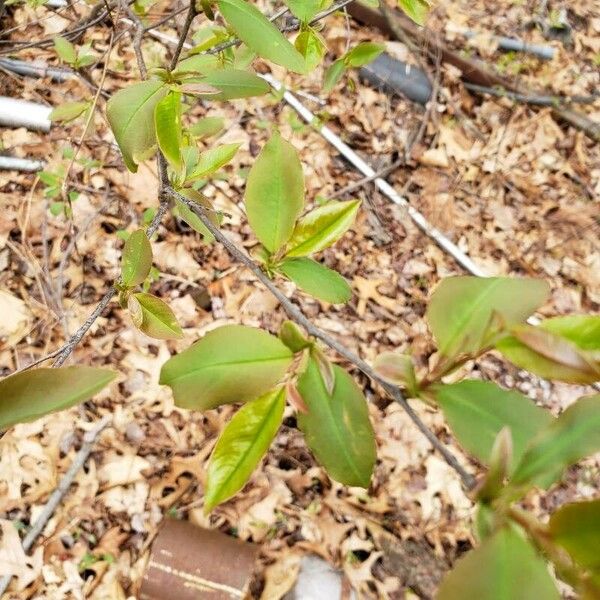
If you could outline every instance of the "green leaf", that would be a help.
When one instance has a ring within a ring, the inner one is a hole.
[[[279,265],[278,270],[294,282],[302,290],[318,299],[334,304],[345,303],[352,297],[352,290],[346,279],[336,272],[321,264],[309,258],[290,258],[285,260]]]
[[[427,311],[427,317],[431,331],[436,339],[441,355],[454,358],[457,354],[475,354],[491,343],[489,332],[495,321],[500,321],[502,326],[508,327],[525,321],[547,298],[549,287],[544,281],[526,278],[482,278],[467,276],[446,278],[434,290]]]
[[[189,52],[191,54],[197,54],[201,52],[204,52],[229,39],[229,34],[226,28],[220,26],[213,25],[206,27],[204,27],[195,32],[193,36],[194,46]]]
[[[189,129],[189,132],[195,137],[199,139],[204,139],[216,135],[222,131],[225,126],[225,120],[221,117],[204,117],[195,122]]]
[[[280,133],[274,133],[257,158],[249,173],[246,190],[246,207],[249,223],[260,242],[271,252],[275,252],[282,248],[291,237],[296,221],[304,206],[304,181],[302,167],[297,152],[291,144],[281,138]]]
[[[241,145],[240,143],[231,143],[211,148],[201,153],[198,160],[191,173],[186,174],[186,182],[189,182],[206,177],[208,175],[213,173],[230,162],[233,158]]]
[[[510,427],[513,444],[513,464],[516,465],[523,455],[530,439],[554,421],[550,412],[538,407],[528,398],[517,392],[505,390],[490,382],[467,380],[455,384],[445,385],[436,385],[433,389],[436,401],[440,406],[448,423],[462,446],[482,462],[488,464],[490,454],[497,436],[504,427]]]
[[[218,56],[207,54],[202,54],[189,57],[180,61],[175,70],[171,73],[179,80],[184,79],[185,76],[192,75],[208,75],[218,70],[222,67],[222,63]]]
[[[346,66],[343,59],[338,59],[330,65],[325,72],[323,86],[323,93],[327,94],[331,92],[340,80],[346,70]]]
[[[383,352],[377,356],[373,364],[373,367],[377,374],[393,384],[405,387],[411,396],[416,397],[418,393],[418,385],[415,373],[412,356],[391,352]]]
[[[551,516],[549,523],[549,531],[554,541],[567,550],[575,562],[584,568],[600,572],[600,554],[599,550],[600,532],[600,499],[584,502],[580,502],[564,505]]]
[[[90,104],[86,101],[80,102],[69,102],[54,108],[49,115],[49,119],[54,122],[68,122],[75,119],[80,116],[89,108]]]
[[[279,337],[286,346],[294,353],[299,352],[306,348],[310,347],[312,343],[303,333],[299,327],[294,322],[287,320],[281,325],[279,332]]]
[[[529,483],[545,489],[559,478],[566,467],[600,450],[600,394],[580,399],[568,408],[547,427],[540,432],[530,443],[511,479],[514,485]]]
[[[368,64],[377,58],[385,49],[385,45],[371,42],[362,42],[345,54],[344,59],[347,66],[357,68]]]
[[[158,144],[161,151],[169,163],[177,170],[181,170],[183,163],[181,150],[182,142],[181,103],[181,92],[171,91],[161,100],[156,105],[154,114],[156,133]]]
[[[109,100],[107,104],[107,117],[114,135],[123,155],[124,161],[128,169],[133,172],[137,172],[137,164],[150,156],[154,150],[156,143],[156,137],[154,123],[154,110],[157,103],[167,94],[168,89],[162,81],[150,80],[135,84],[118,91]]]
[[[331,4],[331,0],[285,0],[285,4],[287,5],[294,16],[304,23],[308,23],[321,11]]]
[[[310,71],[314,70],[321,62],[327,50],[325,43],[319,34],[311,28],[309,28],[299,33],[294,43],[296,48],[304,58],[307,70]]]
[[[53,41],[55,49],[59,57],[65,62],[69,64],[74,64],[77,60],[77,52],[75,46],[70,42],[66,39],[62,37],[55,37]]]
[[[353,224],[361,201],[355,200],[341,202],[337,201],[329,202],[313,210],[299,219],[294,229],[292,236],[287,245],[286,257],[292,257],[306,256],[320,251],[330,246],[343,236]]]
[[[205,243],[212,243],[214,240],[214,236],[199,217],[185,204],[176,198],[175,203],[175,213],[188,224],[193,229],[202,235]],[[186,188],[179,190],[180,194],[209,210],[212,210],[212,206],[205,196],[199,192],[191,188]]]
[[[121,263],[121,277],[123,285],[127,287],[131,287],[139,285],[143,283],[149,274],[152,264],[152,248],[144,230],[140,229],[133,232],[126,241],[123,251]]]
[[[565,338],[575,344],[579,349],[595,353],[600,351],[600,315],[569,315],[547,319],[541,322],[540,328]],[[597,359],[600,360],[600,354]]]
[[[201,410],[206,410],[227,403],[245,402],[264,394],[280,381],[293,359],[293,354],[279,339],[259,329],[236,325],[230,325],[221,327],[208,333],[188,349],[166,362],[161,371],[160,383],[172,387],[176,405],[180,407]]]
[[[62,368],[38,368],[15,374],[0,380],[0,429],[3,430],[16,424],[33,421],[47,414],[62,410],[89,399],[111,382],[116,376],[115,372],[109,370],[84,366],[75,366]]]
[[[506,358],[518,366],[546,379],[564,381],[569,383],[588,384],[600,380],[600,317],[596,316],[575,315],[564,317],[559,317],[545,320],[536,327],[523,326],[514,330],[512,335],[500,340],[496,346]]]
[[[430,8],[430,3],[425,0],[398,0],[398,4],[403,11],[415,22],[420,25],[424,25]]]
[[[228,100],[259,96],[266,94],[270,91],[270,86],[266,81],[255,74],[244,70],[232,69],[223,69],[212,73],[201,79],[202,82],[220,90],[220,94],[210,96],[210,100]]]
[[[183,333],[175,315],[169,306],[162,300],[150,294],[140,292],[129,296],[128,308],[135,325],[143,332],[150,337],[158,339],[178,339],[183,337]]]
[[[204,505],[204,509],[207,514],[217,505],[227,500],[241,490],[268,449],[281,423],[285,406],[285,388],[280,388],[247,403],[235,414],[220,436],[211,457],[208,468]]]
[[[298,423],[305,436],[307,444],[317,459],[324,467],[332,479],[346,485],[368,487],[376,458],[376,449],[374,433],[369,417],[366,401],[360,389],[349,374],[339,367],[334,365],[335,380],[333,394],[328,393],[315,360],[311,358],[306,370],[299,379],[297,388],[308,408],[308,414],[298,413]]]
[[[445,577],[436,596],[437,600],[464,600],[468,599],[485,600],[560,600],[560,596],[550,575],[544,560],[539,556],[531,545],[514,528],[504,527],[488,538],[477,548],[467,553]]]
[[[260,56],[299,74],[305,73],[305,64],[301,55],[274,25],[253,5],[243,0],[219,0],[218,4],[221,14],[240,39]]]

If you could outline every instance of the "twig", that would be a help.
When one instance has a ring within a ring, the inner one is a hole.
[[[195,0],[191,0],[182,31],[179,36],[178,43],[173,55],[170,65],[170,70],[175,69],[184,45],[192,23],[197,13]]]
[[[337,191],[333,194],[328,196],[329,199],[334,199],[342,197],[355,191],[373,182],[379,178],[386,177],[401,166],[405,164],[405,160],[402,158],[372,174],[363,178],[358,181],[351,183]]]
[[[69,490],[76,476],[87,460],[94,446],[95,441],[104,428],[111,422],[112,416],[107,415],[99,421],[95,427],[84,435],[84,442],[67,471],[56,488],[52,493],[42,511],[29,531],[23,540],[22,545],[24,551],[28,552],[44,529],[49,520],[62,500]],[[4,594],[10,583],[13,575],[5,575],[0,581],[0,597]]]
[[[547,106],[552,107],[561,105],[576,104],[592,104],[600,99],[600,94],[597,93],[589,95],[577,95],[569,97],[565,96],[556,96],[533,94],[523,94],[507,90],[501,87],[496,87],[482,86],[466,82],[464,85],[468,90],[481,94],[488,94],[500,98],[505,97],[514,101],[539,106]]]
[[[72,41],[76,40],[79,36],[89,28],[101,22],[109,15],[105,10],[100,10],[104,8],[103,3],[99,3],[92,8],[89,15],[73,28],[64,32],[62,36]],[[37,47],[43,48],[53,45],[54,36],[49,36],[41,40],[30,42],[10,40],[0,40],[0,44],[9,44],[9,47],[3,50],[0,50],[0,54],[13,54],[15,51],[15,45],[19,45],[18,50],[20,51],[28,48]],[[135,0],[129,0],[131,3]]]
[[[144,26],[141,20],[136,13],[132,10],[130,5],[126,4],[126,11],[130,19],[134,24],[136,29],[132,40],[137,62],[142,80],[147,78],[147,69],[141,46],[144,32]]]
[[[223,246],[232,257],[249,269],[281,304],[283,308],[290,318],[300,325],[311,335],[324,343],[354,365],[368,377],[382,386],[389,395],[402,406],[412,421],[453,469],[458,473],[467,489],[472,489],[475,484],[474,478],[460,464],[457,459],[438,439],[432,431],[426,426],[407,401],[398,387],[390,384],[381,378],[367,363],[325,332],[312,323],[279,289],[254,261],[234,244],[222,231],[213,224],[204,208],[195,203],[179,193],[168,185],[161,193],[182,202],[199,217],[212,234]]]

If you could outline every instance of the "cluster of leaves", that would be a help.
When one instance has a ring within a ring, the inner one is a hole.
[[[234,325],[224,326],[210,332],[186,350],[170,359],[162,368],[160,382],[171,387],[177,406],[195,410],[205,410],[232,403],[245,403],[223,431],[211,456],[205,493],[205,510],[209,511],[238,492],[244,485],[272,442],[283,417],[286,397],[298,412],[298,425],[305,435],[306,443],[333,478],[347,485],[368,487],[375,460],[375,439],[363,393],[348,373],[341,368],[331,364],[315,341],[305,337],[293,323],[288,321],[282,326],[278,338],[260,329]]]
[[[548,525],[540,524],[515,506],[532,488],[545,489],[559,480],[567,467],[600,450],[600,394],[581,398],[556,418],[518,392],[505,390],[490,381],[468,380],[446,384],[441,380],[464,364],[491,350],[499,351],[514,364],[547,379],[583,384],[600,381],[600,317],[581,315],[552,318],[533,326],[526,323],[526,319],[547,300],[548,288],[545,282],[527,279],[457,277],[443,280],[433,293],[427,312],[428,322],[438,345],[437,363],[431,372],[418,379],[410,356],[386,352],[377,358],[375,368],[388,381],[405,387],[410,395],[440,408],[461,445],[489,469],[475,492],[478,505],[477,531],[483,543],[465,557],[443,583],[439,596],[442,600],[453,600],[466,597],[498,598],[497,589],[506,590],[506,598],[560,598],[543,559],[553,562],[557,574],[590,598],[600,595],[600,564],[597,559],[600,521],[600,502],[583,502],[565,506],[553,515]]]
[[[182,337],[183,333],[175,315],[169,306],[163,300],[147,292],[149,285],[149,279],[152,275],[152,263],[153,257],[151,245],[146,233],[142,228],[133,232],[126,240],[122,256],[121,279],[116,285],[119,292],[119,301],[122,307],[127,309],[135,326],[147,335],[157,339],[177,339]],[[142,284],[144,291],[135,291]]]
[[[296,150],[276,132],[267,143],[253,165],[248,177],[245,200],[249,223],[261,244],[254,252],[256,259],[260,261],[269,275],[280,274],[294,281],[299,288],[318,298],[331,303],[343,303],[351,298],[351,288],[342,276],[309,257],[330,246],[342,236],[352,224],[360,205],[359,201],[336,201],[326,202],[301,217],[305,202],[302,167]]]

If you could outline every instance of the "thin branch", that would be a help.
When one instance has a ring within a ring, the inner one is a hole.
[[[336,199],[353,192],[373,182],[377,179],[386,177],[401,166],[405,164],[405,160],[401,158],[371,175],[363,178],[355,182],[351,183],[337,191],[332,195],[327,196],[330,199]]]
[[[288,316],[301,326],[312,336],[320,340],[347,360],[354,365],[368,377],[382,386],[389,395],[402,406],[412,421],[461,478],[465,487],[470,490],[475,486],[475,478],[461,466],[454,454],[447,449],[429,429],[416,413],[404,397],[399,387],[390,384],[384,380],[362,359],[315,325],[287,298],[255,262],[245,253],[241,250],[218,228],[213,224],[204,208],[180,194],[168,185],[163,189],[161,194],[180,201],[193,211],[233,258],[248,268],[280,303]]]
[[[194,19],[197,14],[195,0],[191,0],[182,31],[179,37],[178,43],[173,55],[170,65],[170,70],[175,69],[189,32],[191,26]]]
[[[147,78],[147,69],[142,50],[142,43],[144,32],[144,25],[141,20],[128,3],[125,8],[130,20],[135,24],[135,32],[132,40],[137,62],[142,80]]]

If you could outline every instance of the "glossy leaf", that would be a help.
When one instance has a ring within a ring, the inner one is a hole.
[[[222,131],[225,126],[225,120],[221,117],[205,117],[198,120],[189,128],[189,132],[195,137],[199,139],[204,139],[216,135]]]
[[[369,418],[366,400],[352,377],[341,368],[334,365],[335,382],[333,394],[328,394],[316,362],[311,358],[306,370],[298,380],[297,388],[309,410],[307,414],[298,413],[298,423],[305,436],[306,443],[332,479],[346,485],[368,487],[376,458],[376,449],[374,433]]]
[[[296,221],[304,206],[304,180],[302,168],[297,152],[291,144],[281,138],[280,133],[275,133],[264,147],[255,161],[248,176],[245,201],[249,223],[260,242],[271,252],[276,252],[286,244],[291,237]]]
[[[424,25],[430,8],[430,3],[426,0],[398,0],[398,3],[401,9],[415,22],[420,25]]]
[[[545,320],[537,327],[523,326],[514,330],[512,335],[500,340],[496,346],[506,358],[521,368],[528,370],[543,378],[571,383],[587,384],[600,380],[600,317],[596,316],[575,315],[564,317],[559,317]]]
[[[361,42],[347,53],[344,58],[346,65],[355,68],[361,67],[368,64],[377,58],[385,49],[385,45],[371,42]]]
[[[457,562],[453,570],[448,573],[442,582],[436,598],[440,600],[464,600],[468,599],[487,600],[560,600],[560,595],[549,573],[545,562],[528,542],[514,529],[505,527],[483,541],[479,547],[469,552]]]
[[[86,101],[80,102],[69,102],[56,107],[50,112],[49,119],[53,122],[68,122],[75,119],[80,116],[89,108],[90,104]]]
[[[377,356],[373,364],[374,371],[387,381],[395,385],[405,387],[412,396],[416,396],[418,387],[412,357],[394,352],[383,352]]]
[[[319,34],[311,28],[300,32],[294,43],[295,47],[303,57],[308,71],[313,71],[321,62],[327,50],[325,43]]]
[[[135,325],[144,333],[150,337],[158,339],[177,339],[183,337],[183,333],[175,315],[169,306],[162,300],[150,294],[141,292],[129,296],[128,308]]]
[[[600,572],[600,554],[599,550],[600,532],[600,499],[584,502],[580,502],[564,505],[551,516],[549,523],[549,531],[554,541],[566,549],[576,563],[585,568]]]
[[[293,322],[288,320],[283,323],[279,331],[279,336],[283,343],[294,353],[302,351],[303,349],[311,346],[312,342],[306,337],[298,326]]]
[[[114,135],[123,155],[124,162],[129,170],[133,172],[137,172],[137,164],[150,156],[154,150],[156,143],[156,137],[154,123],[154,112],[156,104],[167,94],[168,89],[162,81],[151,80],[138,83],[119,90],[107,102],[107,117]]]
[[[291,238],[288,243],[287,257],[307,256],[320,251],[330,246],[340,239],[353,224],[361,201],[353,200],[351,201],[334,201],[323,205],[311,211],[299,219],[295,227]]]
[[[301,55],[276,27],[253,5],[243,0],[219,0],[218,4],[220,12],[239,38],[260,56],[297,73],[305,73],[305,64]]]
[[[230,162],[237,152],[241,144],[239,143],[233,143],[214,147],[200,153],[198,161],[191,172],[186,175],[186,181],[189,182],[203,178],[213,173]]]
[[[217,407],[222,404],[240,402],[251,400],[265,393],[280,381],[293,359],[293,354],[279,339],[259,329],[235,325],[227,325],[211,331],[185,351],[167,361],[161,371],[160,383],[172,387],[176,405],[185,408],[204,410]]]
[[[182,143],[181,102],[181,93],[172,91],[156,104],[154,116],[157,139],[159,147],[161,151],[167,160],[175,169],[180,170],[183,164],[181,149]]]
[[[532,440],[517,467],[512,478],[512,483],[516,485],[530,483],[545,489],[560,478],[563,470],[572,464],[600,450],[600,394],[580,399],[568,408],[555,420]]]
[[[334,304],[345,303],[352,297],[352,290],[345,278],[335,271],[309,258],[290,258],[284,260],[277,269],[294,282],[299,288],[318,299]]]
[[[270,91],[270,87],[266,81],[254,74],[244,70],[232,69],[224,69],[213,72],[202,79],[202,82],[220,90],[220,94],[209,96],[213,100],[228,100],[258,96],[264,95]]]
[[[131,233],[124,246],[121,263],[121,276],[122,284],[128,287],[133,287],[142,284],[149,274],[152,264],[152,248],[144,230],[140,229]]]
[[[343,59],[338,59],[329,66],[325,72],[323,86],[323,93],[327,94],[330,93],[341,79],[346,70],[346,66]]]
[[[513,444],[513,465],[516,465],[523,455],[530,440],[554,420],[550,412],[536,406],[530,399],[515,391],[507,391],[490,382],[467,380],[455,384],[445,385],[440,384],[433,388],[435,399],[441,408],[448,423],[462,446],[482,462],[488,464],[490,454],[497,436],[504,427],[510,427]]]
[[[306,23],[310,22],[317,14],[331,4],[331,0],[285,0],[285,3],[289,8],[293,15],[297,17],[301,22]]]
[[[560,336],[570,341],[580,349],[584,351],[593,353],[600,352],[600,315],[569,315],[547,319],[541,322],[540,328]],[[598,359],[600,362],[600,355]]]
[[[285,389],[281,387],[247,403],[238,411],[227,425],[218,440],[209,462],[204,505],[205,512],[209,512],[217,505],[227,500],[241,490],[268,449],[281,423],[285,406]]]
[[[175,199],[175,211],[177,215],[187,223],[190,227],[203,236],[204,242],[209,243],[214,242],[214,236],[209,230],[203,222],[188,206],[178,199]],[[203,207],[209,210],[213,210],[212,206],[206,197],[199,192],[191,188],[185,188],[178,191],[182,195]],[[213,222],[218,226],[218,220],[215,215]]]
[[[431,330],[438,344],[440,353],[445,356],[453,357],[459,354],[470,354],[477,353],[490,343],[489,334],[489,327],[496,321],[507,327],[523,322],[544,302],[550,289],[544,281],[525,278],[481,278],[468,276],[445,278],[434,290],[427,311],[427,318]]]
[[[0,429],[3,430],[16,424],[33,421],[47,414],[62,410],[89,399],[111,382],[117,375],[114,371],[84,366],[74,366],[61,368],[38,368],[15,374],[0,380]]]

